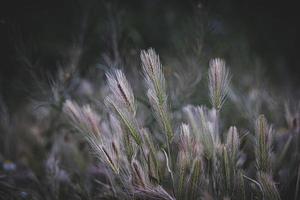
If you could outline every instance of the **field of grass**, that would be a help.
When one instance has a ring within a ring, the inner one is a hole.
[[[197,200],[261,200],[300,200],[300,105],[296,88],[285,91],[275,75],[266,70],[259,59],[249,53],[249,49],[243,37],[226,37],[228,31],[223,23],[202,12],[186,23],[180,23],[171,37],[169,47],[150,47],[140,50],[144,45],[138,45],[140,36],[131,29],[126,29],[127,23],[118,23],[122,16],[108,16],[107,43],[97,61],[91,49],[86,50],[85,42],[90,44],[92,40],[79,40],[65,52],[63,62],[59,62],[51,73],[39,73],[36,69],[39,63],[31,60],[29,48],[19,49],[23,65],[28,67],[30,84],[25,102],[11,112],[11,104],[0,96],[0,200],[96,200],[100,199],[115,200]],[[128,44],[122,40],[122,34],[130,35]]]

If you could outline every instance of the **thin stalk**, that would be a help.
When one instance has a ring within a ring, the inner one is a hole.
[[[249,181],[255,183],[253,184],[257,185],[260,190],[263,197],[264,200],[265,198],[264,197],[264,193],[262,187],[259,182],[255,181],[257,180],[252,179],[245,175],[242,176]]]
[[[175,194],[175,183],[173,173],[170,167],[170,165],[167,153],[166,152],[163,148],[162,150],[166,158],[166,161],[167,169],[170,175],[172,183],[172,185],[173,197]]]

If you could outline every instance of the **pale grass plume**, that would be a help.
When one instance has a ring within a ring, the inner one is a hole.
[[[195,136],[192,132],[191,127],[187,123],[182,123],[180,127],[180,132],[178,144],[179,151],[178,153],[175,173],[177,182],[177,195],[179,199],[191,199],[196,198],[199,193],[200,183],[203,176],[203,165],[202,161],[203,155],[203,146],[199,140]]]
[[[226,147],[231,158],[233,163],[237,162],[239,149],[240,143],[240,141],[237,129],[235,126],[231,126],[228,131],[226,141]]]
[[[272,171],[271,150],[272,152],[272,127],[269,126],[266,119],[264,115],[260,115],[257,120],[256,123],[256,147],[255,147],[257,170],[264,172],[269,173]]]
[[[116,69],[111,72],[113,73],[108,73],[106,74],[108,86],[109,86],[110,90],[113,94],[114,98],[120,105],[125,107],[131,112],[132,112],[134,116],[136,112],[136,108],[134,95],[131,87],[123,72],[118,69]]]
[[[103,162],[107,163],[110,168],[116,173],[119,174],[118,157],[118,151],[116,147],[116,144],[104,142],[103,140],[104,138],[101,132],[99,127],[100,117],[91,109],[89,105],[81,107],[76,103],[72,102],[71,100],[67,100],[63,107],[64,112],[67,117],[69,122],[82,134],[90,145],[93,150],[98,158]]]
[[[184,123],[182,123],[180,127],[180,133],[179,137],[180,137],[179,145],[180,149],[186,152],[190,152],[189,150],[191,149],[192,145],[192,136],[190,132],[190,126],[188,124]]]
[[[191,157],[191,150],[192,146],[190,128],[188,124],[182,123],[180,127],[180,132],[178,146],[179,144],[179,153],[178,151],[176,170],[177,182],[176,182],[178,190],[177,189],[176,193],[179,199],[180,198],[184,199],[186,193],[185,188],[186,188],[187,178],[188,174],[187,173],[191,163],[192,158]]]
[[[131,163],[132,179],[133,185],[137,188],[145,188],[149,186],[150,184],[146,173],[145,172],[145,168],[144,170],[138,160],[133,160]]]
[[[222,183],[221,181],[223,192],[222,190],[223,195],[230,197],[234,197],[234,199],[244,199],[245,187],[244,189],[243,173],[239,168],[237,165],[238,159],[239,143],[238,138],[236,139],[232,139],[237,136],[237,133],[232,126],[231,134],[230,132],[228,133],[233,135],[228,137],[226,142],[225,144],[220,146],[220,148],[218,152],[220,161],[221,159],[221,177]],[[230,141],[228,141],[229,138]]]
[[[109,88],[112,94],[105,99],[106,104],[112,109],[122,122],[128,130],[128,131],[134,140],[138,145],[141,145],[142,141],[141,133],[140,132],[138,123],[135,117],[136,113],[136,108],[134,95],[131,87],[125,76],[121,70],[115,70],[111,73],[107,73],[107,81]]]
[[[216,146],[218,145],[219,141],[219,136],[214,134],[213,127],[215,127],[211,124],[214,122],[209,121],[209,117],[208,112],[209,112],[205,107],[201,106],[196,108],[197,112],[197,113],[199,116],[200,122],[198,122],[200,125],[200,132],[199,139],[203,146],[204,154],[206,157],[209,160],[213,158],[215,154]]]
[[[162,66],[160,62],[160,59],[158,55],[154,50],[154,49],[151,48],[147,50],[142,50],[140,55],[142,63],[143,71],[146,79],[146,83],[150,90],[154,90],[159,100],[159,103],[165,102],[167,97],[166,93],[166,89],[165,78],[162,70]]]
[[[147,90],[147,95],[152,108],[154,111],[155,116],[160,125],[167,136],[168,144],[172,140],[174,135],[172,127],[170,114],[168,110],[168,104],[167,99],[165,79],[159,57],[153,49],[146,50],[142,50],[140,55],[142,63],[143,71],[145,77]]]
[[[215,116],[213,110],[209,110],[204,106],[196,106],[188,105],[183,108],[183,111],[186,117],[188,122],[190,125],[190,131],[194,134],[192,134],[196,141],[200,144],[203,151],[205,157],[209,160],[214,156],[215,152],[215,147],[219,142],[219,137],[215,132],[214,130],[216,121],[215,120]]]
[[[226,194],[231,196],[232,195],[237,195],[233,193],[238,189],[240,193],[238,194],[241,198],[243,195],[244,191],[242,174],[237,165],[239,154],[240,141],[237,129],[235,126],[231,126],[227,134],[226,143],[224,144],[223,151],[222,160],[223,158],[223,172],[224,178],[226,181]]]
[[[211,103],[215,109],[220,110],[225,101],[229,88],[230,82],[230,78],[231,80],[230,74],[227,68],[226,69],[225,61],[219,58],[215,58],[210,61],[209,66],[210,64],[209,71],[209,91],[210,99]]]
[[[100,138],[101,133],[100,132],[98,125],[100,122],[100,117],[91,109],[89,105],[84,105],[86,106],[81,107],[76,103],[70,100],[68,100],[64,103],[63,110],[64,112],[67,116],[69,121],[77,130],[83,134],[92,135],[97,138]]]
[[[167,169],[169,173],[171,180],[173,188],[174,193],[174,177],[172,169],[173,168],[173,164],[171,152],[171,144],[173,140],[174,135],[171,120],[171,115],[168,108],[165,79],[159,57],[153,49],[149,49],[147,50],[142,50],[140,56],[142,63],[143,71],[145,79],[147,91],[147,95],[154,115],[162,130],[165,136],[166,140],[166,145],[167,154],[164,150],[166,161]]]
[[[183,112],[190,126],[191,130],[191,131],[198,140],[200,134],[200,130],[199,125],[200,117],[195,106],[190,105],[186,105],[188,106],[183,107]]]

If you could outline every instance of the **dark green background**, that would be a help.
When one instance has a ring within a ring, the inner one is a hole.
[[[250,53],[259,57],[262,61],[267,72],[278,85],[287,84],[297,89],[300,83],[299,56],[299,14],[296,3],[292,1],[266,1],[224,0],[200,1],[184,0],[180,1],[164,0],[135,0],[111,1],[114,8],[113,13],[125,13],[121,25],[126,27],[124,31],[132,35],[134,47],[138,49],[153,47],[161,51],[167,51],[171,46],[170,37],[183,27],[183,25],[188,19],[193,18],[195,7],[201,5],[211,18],[221,19],[223,25],[230,31],[226,33],[232,38],[239,36],[243,36],[249,45]],[[107,34],[107,19],[108,14],[103,2],[110,1],[92,0],[83,1],[77,0],[13,0],[9,1],[1,1],[0,12],[0,92],[11,108],[26,98],[30,82],[27,69],[24,65],[23,55],[29,57],[36,65],[33,69],[37,74],[55,71],[63,53],[74,41],[78,41],[78,32],[85,28],[85,35],[81,39],[83,44],[88,47],[81,65],[83,69],[90,66],[94,63],[99,62],[98,58],[107,48],[103,39]],[[82,20],[86,20],[86,26],[82,27]]]

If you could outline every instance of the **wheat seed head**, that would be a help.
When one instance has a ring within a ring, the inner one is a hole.
[[[212,104],[215,109],[220,110],[224,102],[229,89],[230,79],[230,75],[228,69],[226,68],[225,61],[219,58],[215,58],[210,61],[209,66],[210,64],[209,73],[209,89],[210,99]]]

